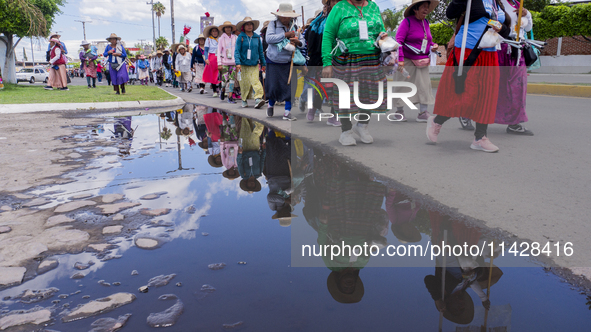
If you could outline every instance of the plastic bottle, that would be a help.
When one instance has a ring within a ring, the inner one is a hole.
[[[404,68],[403,67],[401,74],[402,72],[403,77],[405,77],[405,79],[410,79],[410,75],[406,69]]]
[[[237,79],[238,81],[242,81],[241,76],[241,71],[238,71],[237,75]]]

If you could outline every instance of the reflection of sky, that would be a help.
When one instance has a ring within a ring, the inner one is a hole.
[[[120,166],[102,174],[96,170],[88,171],[97,180],[46,188],[46,192],[57,188],[71,192],[98,187],[92,194],[124,193],[127,200],[142,202],[142,206],[123,212],[129,213],[140,208],[172,208],[171,214],[152,219],[175,222],[175,231],[168,233],[173,240],[157,250],[143,250],[133,246],[131,240],[121,237],[112,240],[121,247],[114,253],[123,254],[121,258],[96,264],[83,272],[86,278],[75,281],[68,278],[77,271],[72,267],[76,261],[84,262],[96,258],[89,254],[56,256],[60,261],[59,267],[18,287],[0,292],[0,297],[20,293],[23,289],[60,288],[59,294],[69,294],[81,289],[81,294],[70,297],[59,304],[69,303],[71,308],[88,301],[80,298],[85,294],[94,299],[118,292],[133,292],[138,298],[135,302],[104,315],[65,324],[58,322],[52,328],[63,332],[88,330],[90,323],[100,317],[115,317],[128,313],[134,313],[125,330],[146,331],[145,318],[151,313],[165,310],[171,303],[156,300],[160,294],[177,293],[185,305],[185,312],[171,331],[220,330],[222,324],[245,321],[244,328],[254,331],[419,331],[436,330],[440,318],[423,281],[425,276],[434,273],[434,268],[373,268],[369,265],[360,272],[366,292],[361,302],[347,305],[336,303],[327,291],[326,279],[331,271],[324,266],[317,268],[300,268],[290,267],[292,233],[300,229],[306,242],[316,244],[317,233],[304,221],[301,202],[293,212],[300,217],[294,219],[290,228],[280,227],[266,201],[267,187],[252,195],[239,190],[239,180],[230,181],[221,176],[222,169],[213,169],[207,162],[207,155],[199,148],[191,148],[184,142],[182,153],[183,167],[195,169],[166,173],[178,169],[176,136],[171,137],[172,149],[161,150],[155,142],[158,134],[156,116],[133,117],[132,127],[139,126],[132,148],[131,161],[112,156],[98,158],[97,164],[119,159]],[[494,286],[491,301],[493,306],[506,310],[510,304],[511,328],[515,331],[539,331],[580,330],[591,322],[584,297],[539,268],[504,268],[504,277]],[[178,276],[166,287],[152,289],[145,295],[136,290],[154,276],[174,273]],[[210,284],[218,290],[200,301],[196,295],[203,284]],[[140,201],[138,197],[155,192],[168,192],[157,200]],[[228,264],[223,270],[211,271],[206,265],[221,262]],[[122,282],[121,286],[104,287],[96,282],[104,279],[107,283]],[[161,233],[166,228],[144,228],[141,232]],[[387,237],[389,245],[399,243],[389,230]],[[443,331],[452,331],[456,328],[445,319]],[[478,296],[469,291],[476,307],[480,306]],[[478,326],[482,324],[479,313],[471,325]],[[197,210],[193,215],[184,211],[192,205]],[[140,150],[145,144],[153,145],[152,150]],[[139,276],[129,275],[134,269],[139,271]],[[32,308],[17,304],[10,308]],[[38,304],[50,307],[49,300]],[[136,158],[145,151],[151,155]],[[247,265],[238,265],[237,261],[246,261]],[[181,289],[174,285],[182,281]]]

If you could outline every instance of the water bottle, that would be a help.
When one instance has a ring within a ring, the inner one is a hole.
[[[403,77],[405,77],[405,79],[410,79],[410,75],[406,69],[404,68],[403,67],[401,74],[402,72]]]
[[[237,75],[237,79],[238,81],[242,81],[241,76],[241,71],[239,71]]]
[[[239,138],[239,148],[242,148],[243,146],[243,138]]]

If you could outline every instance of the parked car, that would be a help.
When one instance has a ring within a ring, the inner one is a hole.
[[[44,67],[36,67],[34,68],[24,68],[17,72],[16,75],[17,82],[25,82],[27,81],[32,84],[36,82],[40,82],[47,83],[49,78],[49,74]]]

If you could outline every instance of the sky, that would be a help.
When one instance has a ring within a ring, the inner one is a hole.
[[[61,33],[61,40],[66,43],[70,56],[79,49],[80,43],[84,39],[82,23],[75,21],[88,21],[93,23],[86,23],[86,38],[90,41],[105,40],[111,33],[115,33],[123,39],[128,47],[132,47],[142,39],[146,42],[151,42],[153,36],[151,6],[146,4],[147,0],[67,0],[66,4],[61,9],[63,13],[56,17],[52,31]],[[200,17],[209,12],[214,19],[214,24],[219,25],[226,21],[236,24],[246,16],[262,22],[275,18],[270,11],[276,11],[281,3],[291,3],[299,14],[303,5],[306,20],[314,16],[314,12],[322,8],[322,0],[183,0],[174,0],[175,34],[177,41],[182,33],[184,25],[190,25],[192,29],[188,36],[192,42],[200,34]],[[165,14],[161,18],[160,33],[171,42],[172,35],[170,9],[170,0],[163,0],[162,2],[166,8]],[[48,42],[44,39],[33,39],[33,46],[35,60],[44,60]],[[399,8],[411,0],[374,0],[381,10],[388,8]],[[25,48],[27,56],[31,61],[31,40],[23,38],[17,48],[16,56],[18,60],[23,60],[23,48]],[[156,39],[158,35],[157,20],[155,18]]]

